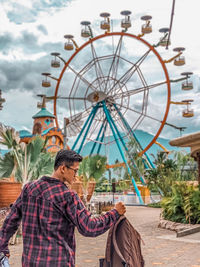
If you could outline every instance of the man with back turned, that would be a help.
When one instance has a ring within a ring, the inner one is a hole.
[[[93,218],[76,193],[68,188],[65,183],[72,185],[75,180],[82,157],[74,151],[70,150],[60,150],[56,155],[54,167],[54,171],[51,177],[44,176],[38,180],[29,183],[25,185],[20,196],[13,205],[10,213],[5,220],[2,228],[0,232],[0,252],[4,252],[5,256],[9,254],[8,245],[9,238],[14,234],[22,220],[23,243],[22,266],[25,267],[75,267],[75,241],[74,230],[76,226],[81,234],[88,237],[95,237],[104,233],[127,211],[124,204],[120,202],[115,205],[115,207],[104,215],[97,218]]]

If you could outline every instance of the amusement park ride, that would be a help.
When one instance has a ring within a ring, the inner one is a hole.
[[[46,100],[53,100],[57,128],[65,118],[63,127],[66,131],[67,137],[76,136],[72,149],[82,154],[83,146],[88,140],[93,142],[90,154],[99,154],[103,146],[107,147],[115,141],[131,179],[140,203],[144,203],[130,168],[130,162],[137,172],[140,173],[136,162],[128,157],[127,139],[134,138],[136,145],[136,151],[143,159],[145,168],[155,168],[146,152],[155,143],[165,124],[169,112],[170,104],[186,105],[186,109],[182,112],[184,117],[191,117],[195,114],[189,106],[193,100],[185,100],[178,102],[171,101],[171,84],[183,81],[181,90],[192,90],[193,86],[190,80],[191,72],[185,72],[181,73],[183,77],[174,80],[170,79],[166,65],[173,61],[175,66],[181,66],[185,64],[185,59],[183,55],[184,47],[179,47],[172,49],[177,54],[168,60],[163,60],[160,54],[163,48],[171,44],[169,38],[169,28],[163,28],[158,31],[164,34],[156,44],[151,44],[142,37],[152,33],[151,16],[147,15],[140,18],[144,23],[141,29],[141,33],[136,35],[128,32],[132,25],[130,17],[131,11],[126,10],[121,12],[123,18],[120,23],[121,31],[113,32],[113,24],[109,13],[100,13],[100,17],[104,19],[100,22],[100,29],[105,33],[95,36],[89,21],[81,21],[81,36],[87,40],[79,47],[73,36],[68,34],[64,36],[66,40],[64,48],[69,54],[69,59],[65,60],[58,52],[51,53],[52,57],[51,66],[58,69],[63,62],[62,69],[57,78],[48,72],[42,73],[45,79],[41,82],[43,87],[51,87],[50,79],[55,80],[55,92],[53,96],[46,96]],[[143,145],[136,135],[136,129],[148,130],[149,125],[153,126],[154,135],[151,141]],[[139,176],[142,183],[145,184],[145,180],[141,174]],[[162,104],[162,111],[156,100]],[[155,74],[155,70],[159,70],[159,74]],[[112,134],[114,141],[109,139]]]

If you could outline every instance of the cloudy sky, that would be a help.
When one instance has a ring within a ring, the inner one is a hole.
[[[86,41],[80,37],[80,22],[83,20],[90,20],[95,37],[103,32],[98,27],[101,20],[99,14],[102,12],[109,12],[113,23],[114,31],[120,31],[119,25],[121,17],[120,13],[123,9],[132,11],[131,18],[133,27],[128,32],[139,35],[142,22],[139,17],[147,14],[152,16],[153,33],[149,36],[143,37],[151,44],[157,43],[161,35],[158,30],[163,27],[169,27],[172,4],[172,0],[126,0],[122,1],[110,0],[31,0],[1,0],[0,5],[1,9],[0,24],[0,86],[3,96],[6,100],[2,111],[0,111],[0,121],[7,125],[11,125],[18,130],[27,129],[31,131],[32,127],[32,116],[38,111],[37,104],[39,100],[35,95],[42,94],[52,95],[55,88],[55,83],[52,83],[52,87],[49,89],[42,88],[41,83],[42,79],[41,72],[52,72],[50,65],[51,58],[50,53],[57,51],[64,55],[66,60],[70,54],[63,49],[65,34],[73,34],[79,46]],[[193,72],[192,80],[195,88],[191,91],[185,92],[180,90],[181,84],[172,85],[172,101],[180,101],[186,99],[195,99],[192,104],[195,114],[193,118],[188,119],[181,116],[184,106],[177,106],[171,105],[170,111],[167,120],[168,123],[181,127],[188,127],[183,133],[191,133],[199,130],[200,122],[200,87],[199,83],[200,69],[200,38],[198,38],[200,0],[176,0],[174,19],[171,36],[171,45],[168,50],[158,48],[158,51],[164,59],[168,59],[176,54],[172,51],[174,47],[182,46],[186,48],[184,52],[186,60],[186,65],[180,67],[176,67],[171,63],[166,65],[171,79],[180,78],[180,72],[189,71]],[[154,105],[156,108],[154,115],[159,112],[163,113],[163,97],[158,93],[153,95]],[[179,131],[166,126],[162,132],[161,137],[172,138],[180,135]],[[154,78],[153,82],[159,82],[161,70],[152,61],[151,70],[151,74]],[[144,130],[154,133],[154,124],[146,122]],[[127,41],[126,54],[130,53],[131,48]],[[80,62],[84,63],[86,54],[83,54],[82,59],[79,55]],[[52,111],[52,104],[48,104],[48,109]],[[58,76],[60,69],[54,76]]]

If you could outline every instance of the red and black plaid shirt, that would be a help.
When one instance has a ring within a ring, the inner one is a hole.
[[[68,189],[66,185],[57,179],[49,177],[42,177],[41,179],[30,183],[24,186],[22,193],[12,207],[10,213],[7,217],[0,232],[0,250],[8,254],[8,242],[10,238],[16,231],[22,218],[23,240],[23,245],[22,266],[35,267],[75,267],[75,241],[74,232],[75,226],[82,235],[90,237],[95,237],[102,234],[106,231],[118,220],[119,216],[118,212],[114,209],[108,212],[104,215],[97,218],[92,218],[90,213],[86,209],[82,202],[74,191]]]

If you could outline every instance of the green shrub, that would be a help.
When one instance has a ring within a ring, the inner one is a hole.
[[[175,222],[196,224],[200,222],[200,191],[198,187],[194,187],[193,185],[188,185],[184,183],[179,182],[179,183],[173,185],[172,188],[172,196],[163,198],[161,205],[163,209],[162,213],[164,218]]]

